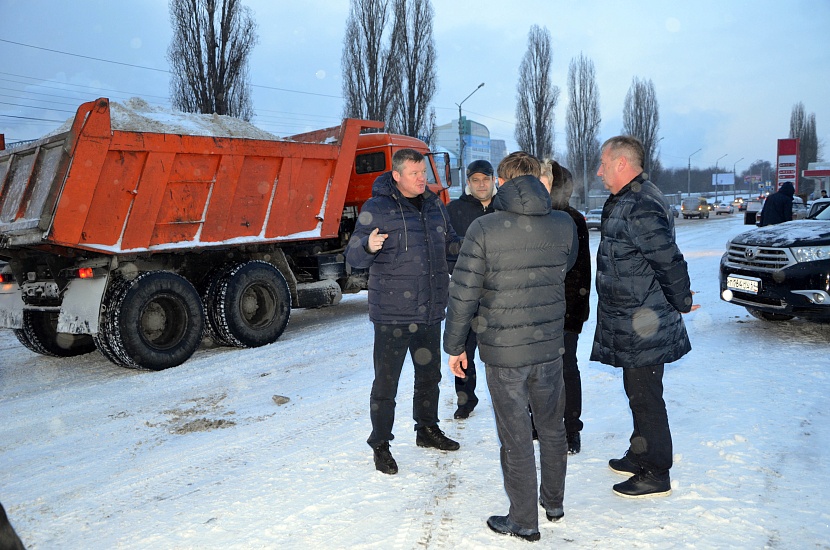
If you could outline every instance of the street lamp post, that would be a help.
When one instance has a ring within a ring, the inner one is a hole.
[[[702,148],[701,148],[689,155],[688,165],[687,180],[687,196],[690,196],[690,162],[691,156],[692,156],[702,150]]]
[[[736,193],[736,187],[737,187],[735,182],[736,178],[736,167],[737,163],[744,159],[743,158],[743,157],[739,159],[734,163],[733,164],[733,201],[734,201]]]
[[[458,109],[458,122],[459,144],[458,166],[459,178],[458,184],[461,185],[464,180],[463,151],[464,146],[463,135],[462,114],[462,110],[461,108],[464,102],[468,99],[477,91],[485,85],[483,81],[478,87],[473,90],[466,98],[459,103],[457,103]]]
[[[717,204],[718,198],[718,164],[721,159],[728,155],[729,154],[724,154],[724,155],[720,157],[716,160],[715,171],[715,186],[716,194],[715,201]]]

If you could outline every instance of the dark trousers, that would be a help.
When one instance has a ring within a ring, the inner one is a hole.
[[[380,324],[375,323],[374,328],[374,367],[375,375],[370,397],[370,416],[372,424],[372,432],[367,442],[373,448],[384,442],[394,439],[392,432],[395,417],[396,395],[402,368],[408,351],[412,359],[414,371],[413,417],[416,429],[438,424],[439,384],[441,380],[441,361],[440,344],[441,324],[426,325],[420,324],[402,325]]]
[[[510,502],[509,518],[521,527],[538,531],[538,501],[549,512],[562,512],[567,461],[567,445],[563,419],[564,400],[563,395],[562,358],[552,362],[515,368],[485,366],[488,386],[495,415],[497,431],[501,445],[500,454],[505,489]],[[538,494],[535,457],[530,416],[527,412],[528,404],[532,405],[539,442],[541,473],[541,480]]]
[[[667,475],[672,465],[672,442],[665,403],[663,399],[663,384],[664,364],[634,368],[623,368],[623,379],[625,391],[628,397],[633,419],[633,430],[630,440],[629,452],[631,460],[658,476]]]
[[[564,423],[566,432],[580,432],[583,428],[583,424],[580,418],[582,410],[582,400],[581,377],[577,360],[577,352],[579,333],[565,331],[564,335],[563,374],[565,393]]]
[[[477,405],[479,400],[475,394],[476,384],[476,369],[474,359],[477,346],[477,342],[476,333],[470,329],[465,344],[465,351],[467,359],[467,369],[465,370],[466,378],[455,377],[455,388],[457,396],[458,407],[464,407],[471,410]]]

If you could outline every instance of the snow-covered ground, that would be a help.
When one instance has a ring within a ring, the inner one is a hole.
[[[115,367],[97,353],[74,359],[44,358],[21,347],[10,331],[0,331],[0,498],[28,549],[131,548],[525,548],[527,543],[491,533],[484,524],[488,515],[507,513],[492,411],[483,379],[480,405],[467,421],[455,421],[452,379],[446,367],[442,384],[441,427],[463,445],[457,453],[416,448],[411,418],[412,367],[402,377],[393,452],[401,469],[396,477],[376,473],[365,440],[369,433],[368,396],[372,378],[372,336],[364,293],[345,297],[341,304],[324,310],[294,310],[287,330],[276,344],[253,350],[202,347],[185,365],[162,372],[137,372]],[[613,495],[611,485],[624,479],[607,470],[607,461],[625,451],[631,424],[619,370],[587,361],[595,318],[586,323],[579,350],[584,392],[583,452],[569,458],[564,521],[551,525],[540,510],[543,548],[830,548],[830,512],[827,507],[830,484],[830,365],[827,355],[830,327],[796,320],[777,324],[760,321],[718,298],[717,268],[727,238],[744,230],[741,214],[700,220],[678,220],[678,241],[687,259],[700,310],[685,316],[694,351],[666,369],[665,392],[674,439],[673,495],[664,499],[630,500]],[[591,231],[593,252],[600,233]]]

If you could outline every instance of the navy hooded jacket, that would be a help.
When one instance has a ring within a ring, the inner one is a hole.
[[[423,202],[420,210],[401,194],[390,172],[386,172],[377,178],[373,185],[372,196],[362,207],[355,230],[346,249],[346,261],[354,268],[369,269],[368,296],[370,321],[382,324],[434,324],[444,320],[448,296],[449,277],[447,255],[457,255],[461,240],[452,229],[445,207],[437,195],[428,189],[422,194]],[[389,236],[379,251],[373,254],[367,251],[368,237],[375,228]]]

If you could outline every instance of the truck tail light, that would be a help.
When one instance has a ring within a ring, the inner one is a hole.
[[[83,268],[79,268],[77,272],[77,276],[82,279],[93,278],[94,275],[93,268],[89,267],[85,267]]]

